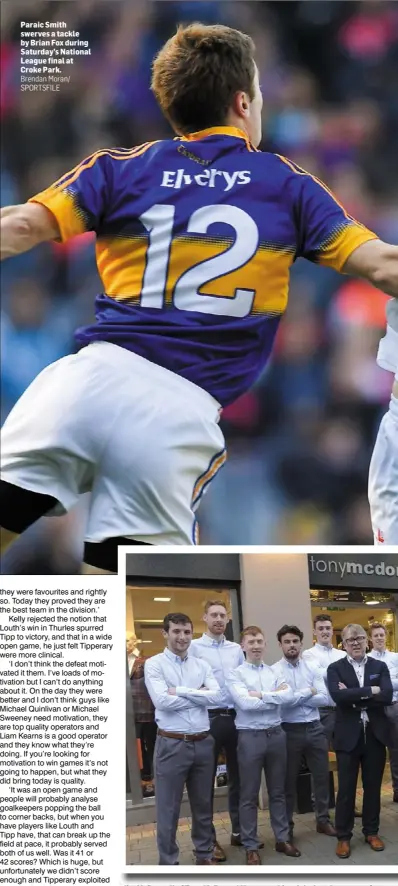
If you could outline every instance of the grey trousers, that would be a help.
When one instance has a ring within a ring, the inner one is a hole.
[[[328,742],[328,746],[332,748],[333,742],[333,738],[335,726],[336,714],[336,710],[330,710],[319,708],[320,717],[320,721],[325,733]]]
[[[200,741],[186,741],[157,735],[154,757],[155,789],[157,824],[157,843],[159,855],[159,865],[174,865],[178,861],[179,849],[176,839],[176,835],[184,787],[186,785],[191,808],[192,822],[191,834],[197,860],[211,858],[213,849],[212,828],[212,786],[214,759],[214,740],[211,735]]]
[[[314,721],[307,723],[284,723],[283,727],[286,733],[287,745],[286,801],[287,813],[291,833],[294,825],[293,817],[295,802],[297,777],[299,773],[302,756],[305,755],[307,764],[312,776],[313,784],[316,819],[318,823],[326,823],[330,821],[329,814],[329,776],[328,743],[325,733],[320,721]]]
[[[392,782],[394,792],[398,792],[398,701],[392,705],[386,707],[385,712],[389,720],[390,729],[389,732],[389,740],[388,744]]]
[[[286,808],[285,788],[286,768],[286,736],[281,726],[270,730],[238,730],[238,755],[240,786],[240,802],[239,811],[241,840],[246,849],[258,849],[257,828],[257,809],[262,770],[264,769],[269,800],[269,808],[271,824],[276,841],[287,841],[289,830]]]

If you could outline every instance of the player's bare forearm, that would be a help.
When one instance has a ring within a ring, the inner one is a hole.
[[[33,203],[28,203],[2,208],[0,212],[0,256],[1,260],[26,252],[42,242],[59,238],[60,234],[59,227],[54,215],[41,204]]]
[[[372,240],[358,247],[347,260],[343,268],[343,272],[368,279],[374,286],[389,295],[398,298],[398,246],[385,243],[379,240]]]

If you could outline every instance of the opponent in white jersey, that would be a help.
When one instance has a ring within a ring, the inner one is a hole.
[[[387,318],[387,328],[385,336],[381,339],[377,357],[377,362],[380,367],[394,374],[394,379],[389,409],[382,419],[378,432],[369,469],[369,499],[374,540],[375,545],[387,544],[398,545],[398,300],[393,298],[387,304],[386,310]]]

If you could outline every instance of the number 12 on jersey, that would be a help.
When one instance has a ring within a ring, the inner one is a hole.
[[[179,276],[172,288],[168,277],[173,238],[175,207],[157,203],[139,217],[149,236],[149,241],[140,302],[142,307],[162,309],[165,305],[166,292],[177,309],[241,318],[250,314],[256,294],[256,290],[231,286],[231,295],[201,294],[201,288],[210,282],[244,268],[256,253],[259,243],[259,234],[256,222],[243,210],[233,205],[210,205],[195,210],[188,220],[187,233],[206,235],[210,226],[216,223],[226,224],[234,229],[235,242],[219,255],[194,263]],[[193,252],[188,242],[187,249]]]

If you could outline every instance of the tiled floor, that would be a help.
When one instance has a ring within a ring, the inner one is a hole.
[[[365,844],[362,836],[360,819],[356,819],[354,836],[352,842],[352,856],[347,860],[341,861],[335,856],[336,839],[316,833],[313,813],[296,815],[295,834],[295,842],[302,853],[301,858],[292,859],[275,852],[273,835],[270,827],[268,812],[259,811],[259,824],[258,831],[265,843],[265,847],[261,852],[263,864],[296,865],[398,865],[398,804],[392,802],[391,782],[387,781],[383,784],[382,799],[382,809],[380,835],[386,843],[385,852],[374,852]],[[150,824],[127,829],[127,864],[138,865],[158,865],[158,857],[156,849],[155,825]],[[215,820],[218,840],[227,853],[227,865],[245,865],[244,849],[230,847],[230,825],[227,813],[216,813]],[[180,848],[180,864],[190,865],[194,862],[190,832],[191,823],[189,818],[180,819],[177,838]],[[358,807],[362,805],[362,791],[358,791]]]

